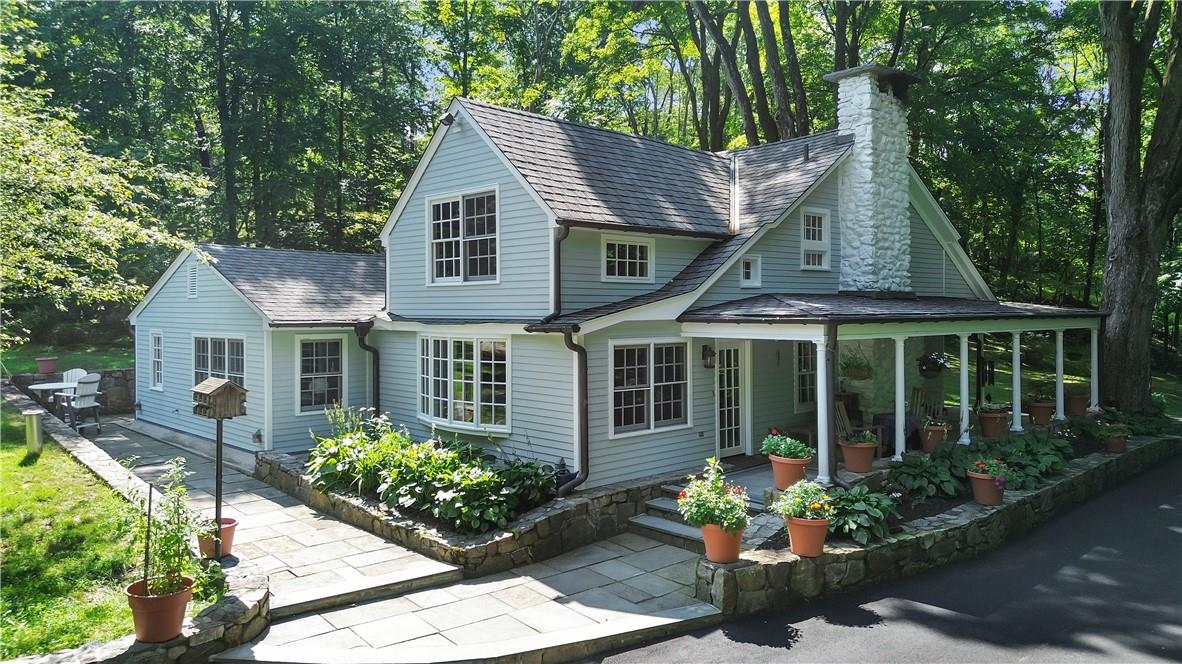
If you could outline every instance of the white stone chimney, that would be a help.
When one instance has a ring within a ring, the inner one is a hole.
[[[852,133],[854,138],[852,151],[839,172],[839,210],[841,239],[840,290],[886,293],[910,293],[910,247],[908,146],[906,104],[908,85],[919,79],[903,71],[874,64],[869,64],[825,75],[824,79],[838,86],[837,126],[840,133]]]

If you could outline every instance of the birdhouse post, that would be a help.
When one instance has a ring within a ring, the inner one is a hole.
[[[247,390],[239,385],[223,378],[209,377],[193,388],[193,414],[216,420],[215,461],[215,525],[217,529],[217,536],[214,542],[214,556],[216,560],[221,560],[221,540],[220,533],[222,513],[223,420],[247,414],[245,406]]]

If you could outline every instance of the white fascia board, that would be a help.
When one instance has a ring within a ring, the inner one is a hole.
[[[997,300],[978,270],[959,243],[960,235],[914,168],[908,163],[910,178],[909,195],[911,203],[919,214],[921,218],[939,241],[959,273],[976,295],[983,300],[993,301]]]
[[[480,323],[459,323],[455,324],[441,323],[426,323],[415,321],[393,320],[383,317],[374,319],[376,330],[423,333],[449,333],[477,335],[506,335],[525,334],[525,324],[519,323],[498,323],[494,322]]]
[[[179,268],[193,251],[187,249],[181,251],[164,272],[152,286],[141,301],[133,309],[128,316],[128,320],[131,325],[136,325],[138,316],[157,294],[163,286]]]
[[[682,336],[725,339],[782,340],[823,342],[825,338],[825,324],[777,324],[755,323],[704,323],[692,322],[681,324]]]
[[[939,320],[886,323],[839,324],[838,331],[838,340],[856,340],[901,337],[945,336],[965,334],[1023,332],[1078,329],[1099,329],[1100,315],[1093,317],[988,319],[974,320]]]
[[[437,127],[425,151],[405,185],[394,208],[380,234],[380,240],[383,247],[388,247],[388,238],[402,212],[408,204],[412,194],[422,177],[427,167],[450,127],[454,125],[454,121],[451,125],[444,125]],[[447,113],[455,114],[455,110],[459,105],[458,100],[453,100],[447,109]]]

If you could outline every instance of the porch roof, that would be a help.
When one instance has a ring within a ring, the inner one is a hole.
[[[1105,315],[1097,310],[1023,303],[937,297],[898,298],[853,294],[765,294],[687,311],[677,319],[682,322],[717,323],[876,323],[959,320],[1070,318],[1097,318]]]

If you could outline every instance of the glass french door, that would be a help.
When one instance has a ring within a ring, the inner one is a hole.
[[[719,345],[717,352],[716,366],[717,372],[717,434],[720,457],[744,453],[744,438],[742,404],[743,399],[742,386],[741,346],[736,345]]]

